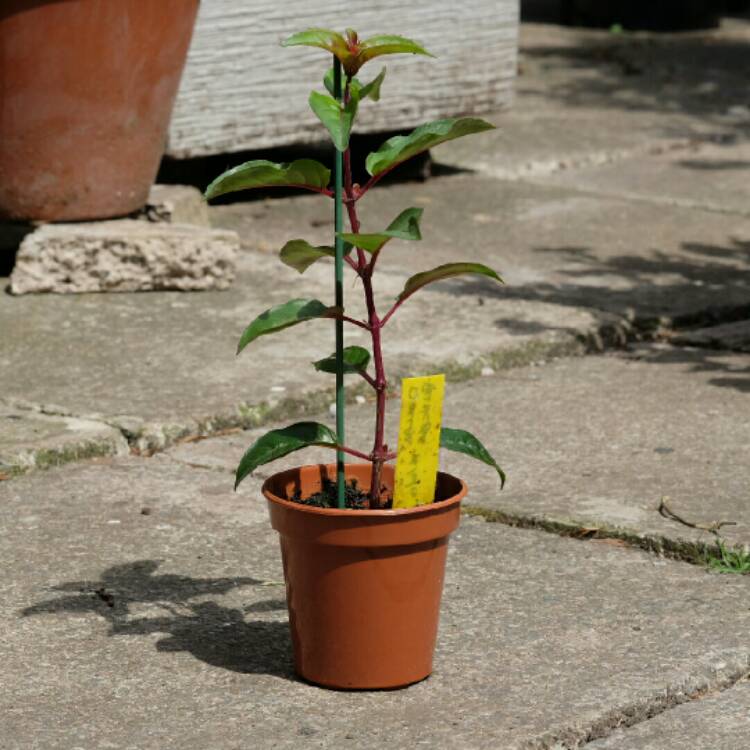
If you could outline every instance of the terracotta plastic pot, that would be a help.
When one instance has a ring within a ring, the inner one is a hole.
[[[166,133],[198,7],[199,0],[6,0],[0,3],[0,217],[16,220],[69,220],[98,219],[126,215],[144,205],[165,147]]]
[[[463,481],[441,472],[438,477],[435,503],[410,509],[363,511],[313,508],[285,500],[299,488],[305,497],[320,489],[324,476],[335,480],[335,465],[310,465],[273,475],[264,483],[263,492],[268,501],[272,527],[280,533],[280,538],[296,672],[306,680],[329,687],[348,689],[396,688],[419,681],[431,674],[449,534],[459,525],[461,501],[467,490]],[[370,464],[347,464],[347,478],[355,477],[362,489],[369,489]],[[392,488],[393,467],[384,467],[383,482]]]

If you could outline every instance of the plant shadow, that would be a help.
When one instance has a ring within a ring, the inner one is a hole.
[[[677,327],[703,323],[713,315],[724,323],[735,309],[734,319],[750,317],[750,240],[731,238],[724,246],[693,242],[683,242],[679,252],[652,249],[647,253],[604,256],[596,248],[581,246],[536,247],[531,251],[541,258],[545,266],[554,268],[553,278],[541,282],[523,283],[499,287],[479,278],[443,283],[445,289],[458,296],[494,297],[551,303],[575,308],[584,307],[604,317],[612,313],[630,320],[644,321],[651,318],[671,318]],[[521,323],[509,323],[517,334],[532,333],[555,328],[540,324]],[[501,318],[496,324],[503,326],[510,322]],[[700,311],[699,320],[691,321],[697,314],[688,311]]]
[[[709,378],[707,382],[713,386],[723,388],[730,388],[743,393],[750,393],[750,368],[747,364],[747,355],[741,358],[731,351],[675,346],[635,355],[637,359],[648,364],[659,365],[681,365],[686,367],[689,372],[702,373],[709,373],[715,376]]]
[[[604,257],[592,247],[534,247],[533,253],[545,257],[544,263],[555,266],[555,278],[545,281],[499,287],[478,278],[445,283],[445,288],[456,296],[493,297],[546,303],[587,310],[606,328],[608,317],[612,314],[633,324],[639,335],[655,331],[665,324],[677,332],[750,319],[750,240],[731,238],[724,244],[683,242],[678,253],[653,248],[648,254],[621,254]],[[747,355],[745,349],[713,346],[700,350],[692,342],[689,348],[675,346],[671,355],[661,354],[650,360],[655,364],[686,364],[692,371],[717,373],[708,381],[711,385],[750,392],[750,371],[745,365]],[[525,335],[552,332],[576,333],[575,328],[548,322],[526,321],[503,317],[495,320],[495,324],[512,335]]]
[[[526,96],[551,98],[570,108],[598,108],[610,110],[688,115],[696,122],[717,128],[709,134],[704,127],[694,133],[696,137],[708,137],[715,142],[731,142],[733,138],[746,136],[750,126],[746,115],[732,116],[728,111],[734,105],[746,105],[742,83],[750,70],[750,43],[738,33],[721,36],[706,34],[672,35],[666,37],[583,33],[575,36],[575,44],[565,43],[556,44],[541,43],[524,45],[521,56],[532,65],[564,67],[573,73],[553,87],[540,91],[519,80],[519,92]]]
[[[58,584],[51,590],[65,594],[31,605],[21,612],[22,617],[59,613],[94,613],[109,622],[108,636],[134,636],[160,633],[166,635],[155,644],[160,652],[187,652],[207,664],[240,673],[262,673],[295,680],[291,660],[291,642],[288,623],[271,620],[247,620],[245,615],[253,613],[263,614],[286,609],[286,600],[278,598],[257,601],[241,608],[223,606],[207,597],[223,596],[237,587],[267,585],[263,580],[249,577],[195,579],[188,576],[156,573],[161,562],[155,560],[139,560],[107,568],[96,581],[74,581]],[[159,609],[159,615],[139,616],[134,609],[145,607]]]

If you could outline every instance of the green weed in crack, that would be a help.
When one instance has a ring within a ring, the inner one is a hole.
[[[718,537],[716,547],[717,548],[708,550],[706,554],[706,564],[709,569],[719,573],[732,574],[750,574],[750,551],[747,547],[737,546],[730,548],[724,540]]]

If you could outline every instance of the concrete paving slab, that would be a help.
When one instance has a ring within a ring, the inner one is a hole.
[[[333,324],[315,320],[301,328],[258,340],[240,359],[235,357],[237,340],[250,321],[270,307],[296,297],[333,298],[330,265],[320,264],[301,276],[269,255],[247,252],[240,259],[241,279],[226,293],[207,292],[195,297],[166,293],[68,298],[0,297],[0,317],[10,325],[3,332],[0,366],[4,395],[40,404],[58,404],[70,413],[118,424],[142,449],[162,446],[180,435],[220,429],[230,424],[254,424],[272,411],[303,411],[307,400],[332,388],[332,378],[314,371],[308,364],[334,351]],[[585,349],[580,339],[598,330],[608,315],[552,303],[504,298],[495,294],[487,279],[464,290],[461,282],[415,296],[395,319],[384,345],[385,354],[395,371],[416,372],[441,364],[460,378],[479,373],[482,366],[531,361],[544,352],[579,352]],[[403,288],[406,272],[385,272],[378,279],[377,292],[388,307]],[[360,289],[347,281],[347,311],[355,317],[364,315]],[[366,332],[353,328],[347,332],[347,343],[366,343]],[[497,325],[495,321],[512,319],[525,329],[515,330]]]
[[[691,149],[633,158],[622,163],[582,168],[554,174],[544,179],[551,184],[575,187],[603,195],[643,199],[663,204],[703,208],[721,212],[750,215],[750,144],[746,142],[718,145],[695,144]]]
[[[496,125],[496,130],[481,136],[482,140],[464,139],[445,143],[431,153],[438,172],[441,167],[471,171],[502,179],[523,179],[541,177],[571,170],[620,162],[634,157],[683,150],[699,139],[718,138],[715,128],[703,126],[691,118],[678,116],[662,117],[637,111],[610,111],[603,109],[579,109],[562,105],[554,109],[538,111],[535,107],[515,107],[507,112],[499,112],[484,118]]]
[[[102,459],[0,484],[0,519],[4,647],[3,740],[7,748],[159,748],[347,746],[370,748],[397,746],[538,748],[575,747],[624,723],[637,722],[698,693],[731,685],[749,668],[747,580],[709,574],[695,567],[596,542],[582,542],[465,518],[451,546],[435,675],[403,692],[332,693],[297,681],[292,674],[278,547],[258,498],[230,494],[226,476],[160,458]]]
[[[502,299],[544,301],[566,306],[604,311],[631,319],[668,318],[715,307],[749,304],[750,219],[700,211],[599,196],[574,190],[468,175],[457,175],[416,183],[399,184],[375,189],[360,202],[364,231],[380,231],[407,206],[424,206],[421,243],[389,243],[380,262],[379,273],[412,273],[453,260],[474,259],[499,269],[508,285],[499,289],[485,288],[485,300],[491,293]],[[332,228],[329,203],[313,195],[270,201],[255,201],[212,207],[212,224],[238,231],[245,246],[274,256],[289,238],[302,237],[315,244],[328,242]],[[443,286],[459,295],[473,292],[477,285],[470,281]],[[497,323],[519,332],[530,329],[511,314]]]
[[[618,530],[624,537],[684,554],[715,542],[711,532],[691,528],[658,513],[661,497],[668,496],[668,507],[688,522],[705,525],[724,520],[737,524],[720,528],[722,536],[732,544],[750,545],[750,500],[746,467],[750,464],[750,426],[747,399],[750,388],[750,359],[745,355],[653,346],[635,348],[630,354],[589,358],[580,363],[569,360],[499,376],[493,399],[493,382],[480,381],[474,400],[476,416],[472,421],[468,407],[461,417],[478,428],[482,425],[482,404],[497,403],[498,425],[503,433],[489,439],[498,456],[504,456],[510,479],[506,490],[498,494],[482,472],[473,503],[514,517],[536,519],[543,524],[572,524],[581,528]]]
[[[0,401],[0,475],[4,478],[34,468],[47,468],[73,460],[106,455],[126,455],[129,451],[127,442],[119,430],[99,422],[61,415],[51,416],[29,409],[18,408]]]
[[[710,326],[683,332],[671,338],[671,342],[678,345],[688,345],[706,347],[714,349],[723,349],[746,352],[750,352],[750,320],[742,320],[715,326]]]
[[[365,230],[382,228],[408,204],[426,207],[423,243],[388,247],[379,284],[384,295],[396,295],[408,274],[454,259],[475,259],[500,268],[509,284],[501,289],[471,281],[443,284],[406,305],[385,349],[393,371],[413,372],[440,365],[457,378],[479,373],[482,367],[524,363],[557,353],[582,351],[581,338],[603,329],[617,339],[623,335],[622,318],[644,324],[716,308],[747,306],[750,219],[599,196],[582,190],[457,175],[420,184],[410,183],[374,190],[363,202]],[[167,293],[109,299],[0,301],[0,376],[6,396],[21,398],[58,413],[101,420],[119,427],[141,450],[153,450],[187,434],[194,435],[320,407],[329,381],[297,364],[331,349],[330,329],[307,324],[304,342],[291,331],[236,362],[231,357],[239,331],[266,305],[294,295],[321,294],[318,282],[329,284],[326,266],[308,272],[309,283],[267,257],[294,236],[325,243],[331,236],[330,203],[315,196],[211,208],[215,225],[240,229],[247,252],[243,255],[237,287],[228,293],[185,296]],[[746,134],[739,96],[744,84],[745,25],[717,38],[585,35],[556,27],[526,28],[520,96],[507,129],[464,141],[485,159],[506,159],[508,138],[523,164],[536,149],[541,163],[553,155],[577,149],[596,164],[601,149],[662,148],[676,137],[738,144]],[[295,362],[286,359],[287,342],[294,342]],[[455,327],[449,319],[461,307]]]
[[[735,750],[746,746],[750,735],[750,681],[745,681],[728,690],[678,706],[632,728],[616,731],[606,738],[586,745],[591,750],[680,750],[705,747],[714,750]]]
[[[743,247],[750,239],[750,220],[739,218],[728,225],[725,216],[582,195],[578,192],[468,176],[457,176],[374,191],[366,200],[373,213],[364,228],[383,227],[407,205],[425,205],[424,241],[387,248],[376,287],[381,299],[394,299],[409,274],[455,259],[474,259],[500,269],[508,283],[502,287],[469,278],[434,286],[406,303],[385,336],[385,353],[393,372],[417,372],[439,366],[459,377],[480,373],[482,366],[526,363],[553,353],[582,351],[581,339],[603,329],[621,332],[622,320],[654,320],[726,306],[747,305],[749,258]],[[294,296],[317,296],[330,300],[330,265],[314,265],[302,278],[271,255],[291,237],[303,236],[313,242],[326,242],[329,203],[303,197],[213,208],[213,222],[237,226],[247,244],[266,250],[242,252],[237,283],[229,292],[184,296],[176,293],[58,298],[0,296],[0,317],[4,321],[0,368],[5,395],[43,405],[58,404],[69,414],[117,424],[143,450],[162,446],[182,435],[211,432],[233,424],[251,425],[268,416],[321,408],[312,396],[330,388],[330,378],[310,371],[306,363],[333,351],[332,327],[320,321],[259,341],[239,360],[233,356],[240,332],[259,312]],[[346,297],[356,315],[359,289],[347,281]],[[365,343],[364,331],[347,332],[348,343]]]
[[[501,492],[495,472],[471,459],[444,451],[441,460],[444,469],[467,479],[471,488],[466,502],[506,522],[532,525],[582,535],[608,535],[690,558],[702,557],[704,546],[714,547],[714,535],[704,530],[691,528],[659,513],[660,498],[668,496],[667,506],[686,521],[707,525],[718,520],[737,523],[720,529],[729,544],[750,544],[750,501],[746,466],[750,465],[750,421],[746,418],[750,388],[750,356],[648,345],[627,354],[560,360],[536,367],[519,368],[471,382],[448,386],[443,422],[447,426],[467,429],[481,439],[508,474],[507,486]],[[242,454],[265,429],[176,447],[166,455],[176,460],[233,472]],[[372,405],[348,408],[346,437],[351,446],[368,451],[372,437]],[[396,446],[399,401],[394,399],[388,410],[386,443]],[[320,448],[288,459],[288,465],[331,460],[331,452]],[[262,477],[276,470],[276,463],[259,469]],[[319,420],[332,422],[330,416],[322,415]]]
[[[745,94],[747,71],[745,45],[750,35],[748,22],[718,31],[686,35],[638,34],[613,35],[606,31],[565,28],[555,25],[524,23],[521,28],[518,77],[513,108],[488,117],[499,129],[482,136],[482,146],[471,139],[455,140],[433,151],[437,163],[506,178],[533,177],[586,166],[620,162],[639,155],[656,154],[697,143],[727,141],[750,134],[750,121]]]
[[[585,112],[596,108],[625,114],[635,110],[667,122],[672,118],[689,117],[700,127],[734,128],[734,135],[747,135],[747,112],[743,118],[736,109],[746,104],[745,87],[748,65],[746,49],[750,33],[750,20],[746,19],[724,20],[720,29],[691,33],[637,33],[613,34],[606,30],[567,28],[555,25],[528,23],[522,25],[520,41],[520,74],[514,109],[536,109],[539,113],[556,109]]]

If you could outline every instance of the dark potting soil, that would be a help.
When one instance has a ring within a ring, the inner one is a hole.
[[[338,508],[337,483],[327,478],[323,478],[322,490],[306,498],[301,498],[301,491],[297,490],[288,500],[304,505],[325,508]],[[367,500],[367,493],[359,488],[357,479],[351,479],[345,486],[345,505],[346,509],[363,510],[368,509]],[[380,509],[390,509],[392,505],[392,498],[388,498],[387,503]]]

